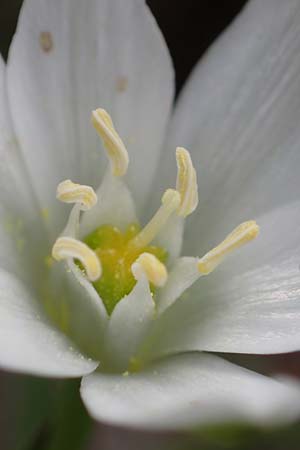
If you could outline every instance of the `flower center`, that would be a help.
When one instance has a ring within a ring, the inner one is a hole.
[[[146,226],[142,230],[137,223],[132,223],[123,231],[112,224],[106,224],[98,227],[82,240],[77,238],[81,214],[95,206],[98,200],[98,196],[91,187],[74,183],[70,179],[60,183],[57,189],[57,198],[66,203],[74,203],[67,225],[53,246],[52,255],[57,261],[66,259],[69,269],[83,286],[93,295],[98,293],[109,316],[120,300],[131,292],[137,282],[146,277],[153,295],[156,288],[161,288],[166,284],[168,276],[166,265],[168,255],[165,249],[151,243],[168,224],[171,217],[180,216],[182,220],[194,211],[198,203],[197,176],[189,152],[181,146],[176,149],[177,171],[176,189],[167,189],[161,199],[161,206]],[[193,258],[194,278],[209,274],[234,250],[249,242],[257,236],[259,229],[255,221],[248,221],[241,224],[226,237],[224,241],[201,258]],[[112,177],[121,177],[126,174],[129,162],[128,154],[124,144],[115,129],[112,121],[106,110],[98,109],[92,113],[92,121],[102,140],[110,162]],[[181,287],[189,284],[190,272],[182,273]],[[171,286],[166,286],[166,290],[172,290]],[[174,282],[174,274],[169,279]]]
[[[99,227],[87,236],[84,241],[96,254],[101,262],[102,268],[102,274],[100,278],[93,283],[94,286],[104,303],[108,314],[111,314],[118,301],[126,295],[130,293],[136,283],[136,279],[133,275],[131,268],[133,264],[141,254],[146,253],[153,255],[164,264],[167,259],[167,252],[162,248],[151,245],[140,247],[132,245],[132,240],[138,236],[141,230],[139,225],[134,223],[128,226],[124,232],[120,231],[117,227],[110,225],[103,225]],[[151,291],[154,292],[155,288],[154,284],[150,282]]]

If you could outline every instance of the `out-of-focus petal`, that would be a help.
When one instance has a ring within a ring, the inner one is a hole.
[[[72,342],[50,324],[44,317],[33,296],[23,283],[7,272],[1,270],[0,275],[0,366],[4,369],[43,376],[64,377],[78,377],[91,372],[97,367],[98,363],[86,358],[74,348]]]
[[[83,379],[81,389],[82,398],[90,414],[98,420],[118,425],[155,429],[175,429],[190,428],[208,423],[245,422],[262,426],[295,420],[300,414],[299,389],[284,385],[273,380],[232,364],[220,358],[206,354],[195,353],[176,356],[165,359],[139,373],[130,374],[126,376],[95,373]]]

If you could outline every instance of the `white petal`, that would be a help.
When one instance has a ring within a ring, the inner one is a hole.
[[[131,195],[126,185],[121,179],[112,176],[110,172],[107,172],[105,177],[97,192],[98,200],[97,204],[90,210],[83,214],[80,226],[80,233],[81,237],[84,237],[98,227],[105,224],[111,224],[123,230],[129,225],[138,222],[135,210],[135,206]]]
[[[137,283],[131,293],[120,301],[115,308],[111,316],[109,324],[107,337],[108,353],[108,358],[111,360],[114,370],[124,371],[128,368],[128,364],[131,357],[135,357],[140,344],[148,329],[154,317],[155,307],[149,288],[149,283],[146,277],[142,277]]]
[[[154,244],[159,246],[167,250],[168,256],[167,265],[170,266],[179,256],[181,252],[183,241],[185,220],[181,217],[174,213],[170,218],[157,237],[153,242]]]
[[[26,168],[22,160],[22,156],[18,147],[18,142],[14,134],[12,127],[11,119],[7,96],[6,77],[6,66],[0,54],[0,139],[0,144],[1,162],[0,166],[1,174],[1,187],[0,194],[1,204],[7,208],[14,209],[23,207],[23,213],[27,211],[32,214],[34,209],[34,200],[29,179],[26,172]]]
[[[5,77],[6,73],[6,67],[0,55],[0,214],[1,218],[0,227],[0,240],[1,244],[0,263],[0,267],[4,268],[25,277],[26,267],[21,261],[23,246],[25,250],[28,240],[28,227],[34,227],[36,242],[39,234],[38,224],[42,230],[41,222],[41,218],[38,213],[29,180],[19,150],[17,141],[12,130],[10,114],[7,102],[6,83]]]
[[[158,312],[161,313],[173,304],[176,300],[180,298],[183,293],[197,281],[200,276],[197,266],[197,259],[190,257],[182,257],[177,260],[172,267],[169,273],[166,285],[157,293],[157,298]]]
[[[91,415],[102,422],[128,426],[155,429],[180,429],[213,422],[247,422],[261,426],[293,420],[300,415],[300,389],[286,386],[268,378],[234,365],[212,355],[195,353],[182,355],[166,359],[142,372],[125,376],[95,373],[83,379],[81,389],[82,398]]]
[[[182,298],[178,299],[175,305],[166,311],[156,323],[147,347],[151,353],[161,354],[192,350],[203,350],[225,352],[252,353],[278,353],[300,350],[300,274],[299,270],[300,256],[299,224],[300,214],[300,203],[298,202],[257,219],[261,226],[260,237],[226,261],[213,273],[200,279]]]
[[[299,86],[300,80],[300,61],[298,57],[300,49],[300,0],[255,0],[248,2],[244,11],[222,36],[196,68],[179,100],[171,128],[168,149],[164,154],[167,159],[161,166],[164,175],[164,183],[168,181],[168,176],[175,145],[183,145],[190,150],[194,164],[198,172],[200,199],[199,207],[187,231],[185,254],[203,253],[222,238],[225,226],[231,229],[238,224],[284,203],[298,199],[300,184],[300,154],[299,150],[300,132],[299,122],[300,108]]]
[[[80,273],[76,278],[70,269],[66,268],[64,263],[54,265],[49,273],[49,280],[48,296],[46,296],[44,302],[46,311],[59,328],[63,330],[65,334],[71,338],[85,354],[92,358],[102,361],[104,352],[104,340],[108,319],[106,311],[101,299],[92,284],[84,277]],[[72,270],[79,269],[76,267]]]
[[[7,272],[1,270],[0,277],[0,366],[4,369],[44,376],[63,377],[77,377],[91,372],[96,368],[98,363],[87,359],[72,347],[72,343],[63,335],[45,320],[31,294],[21,282]]]
[[[149,10],[141,0],[86,0],[26,0],[22,9],[16,35],[12,44],[9,59],[8,82],[10,102],[17,135],[21,142],[25,159],[41,204],[50,208],[53,215],[57,207],[54,200],[56,184],[67,177],[84,184],[97,185],[106,165],[106,157],[98,137],[90,122],[90,112],[99,106],[106,108],[112,116],[117,129],[128,148],[131,159],[130,181],[140,202],[149,191],[156,164],[173,95],[173,73],[167,48]]]

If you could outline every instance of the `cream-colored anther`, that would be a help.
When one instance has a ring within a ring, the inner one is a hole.
[[[100,108],[92,112],[92,122],[95,128],[102,139],[110,160],[112,169],[112,174],[115,176],[122,176],[126,174],[129,162],[128,153],[124,144],[114,127],[112,120],[109,114],[103,109]]]
[[[189,153],[185,148],[179,147],[176,150],[176,158],[178,171],[177,176],[176,188],[181,196],[181,202],[179,207],[177,211],[179,216],[185,217],[192,213],[196,208],[198,204],[198,196],[197,175]]]
[[[142,253],[132,265],[131,270],[136,280],[139,280],[143,274],[147,277],[148,281],[157,287],[162,287],[166,284],[168,273],[167,275],[167,270],[164,264],[160,261],[152,254],[146,252]]]
[[[259,232],[259,228],[255,221],[248,221],[241,224],[230,233],[223,242],[209,252],[203,257],[198,261],[198,269],[201,274],[206,275],[210,273],[221,263],[223,259],[227,256],[234,250],[238,248],[252,240],[257,236]]]
[[[162,198],[162,205],[150,221],[138,234],[134,239],[132,239],[129,245],[134,246],[140,248],[147,246],[157,235],[162,228],[166,223],[172,213],[177,210],[180,203],[180,195],[177,190],[171,189],[167,189]]]
[[[65,259],[76,259],[80,261],[85,268],[86,274],[88,279],[93,282],[100,278],[102,271],[101,265],[100,261],[95,252],[90,249],[87,245],[80,241],[73,238],[67,237],[59,237],[56,241],[53,247],[52,252],[52,256],[55,260],[59,261]]]
[[[95,192],[92,187],[78,184],[74,183],[70,180],[65,180],[58,185],[56,195],[57,199],[63,202],[68,203],[78,203],[82,205],[81,209],[86,210],[91,209],[97,202],[97,196]]]

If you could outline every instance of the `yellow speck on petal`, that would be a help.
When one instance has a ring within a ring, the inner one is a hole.
[[[44,262],[47,267],[50,268],[52,267],[54,263],[54,259],[52,258],[53,257],[49,255],[45,257]]]
[[[126,144],[134,145],[136,142],[136,137],[132,135],[128,137],[126,141],[128,143]]]
[[[86,244],[73,238],[67,237],[59,237],[56,241],[53,247],[52,252],[52,256],[55,260],[59,261],[65,259],[76,259],[80,261],[84,267],[89,280],[94,282],[100,278],[102,271],[101,264],[99,259],[95,252],[89,248]]]
[[[7,216],[4,220],[4,227],[5,231],[9,234],[12,234],[14,230],[14,226],[13,221],[11,217],[12,216]]]
[[[112,174],[115,176],[122,176],[126,174],[129,162],[128,153],[124,144],[114,127],[112,120],[109,114],[103,109],[100,108],[92,112],[92,122],[95,128],[102,139],[105,148],[109,157],[112,169]]]
[[[49,53],[53,48],[53,40],[52,35],[50,32],[46,31],[42,32],[41,32],[39,37],[39,41],[41,49],[46,53]]]
[[[24,225],[23,221],[21,218],[17,218],[10,215],[8,215],[4,220],[4,227],[6,232],[15,236],[17,236],[23,231]]]
[[[179,207],[177,211],[179,215],[185,217],[192,213],[196,208],[198,204],[198,196],[197,175],[194,167],[189,153],[186,149],[182,147],[178,147],[176,150],[176,157],[178,170],[177,175],[176,189],[177,189],[181,196],[181,202]]]
[[[70,314],[68,306],[66,302],[67,301],[62,300],[60,304],[60,328],[64,333],[68,333],[70,325]]]
[[[145,252],[140,255],[136,260],[132,266],[131,270],[136,280],[140,279],[142,275],[145,275],[149,282],[153,284],[156,287],[162,287],[166,284],[168,273],[167,275],[167,270],[165,266],[155,255]]]
[[[255,221],[248,221],[241,224],[236,228],[227,236],[223,242],[209,252],[203,257],[198,261],[198,269],[201,274],[206,275],[212,272],[223,260],[227,256],[234,250],[244,245],[252,240],[257,236],[259,232],[259,228]]]
[[[87,210],[92,208],[97,202],[97,196],[95,192],[92,187],[75,183],[70,180],[65,180],[58,184],[56,195],[57,199],[63,202],[68,203],[78,203],[82,205],[82,209]]]
[[[119,76],[116,81],[116,88],[117,92],[118,92],[122,93],[126,91],[128,87],[128,78],[125,76]]]
[[[23,230],[24,226],[23,220],[19,218],[18,220],[17,218],[16,225],[16,232],[21,232]]]
[[[19,253],[22,253],[24,249],[25,243],[25,239],[20,237],[19,237],[16,242],[16,246]]]
[[[129,373],[134,373],[142,371],[143,365],[141,361],[141,360],[136,357],[131,357],[129,361],[128,369]]]
[[[47,208],[42,208],[40,212],[41,216],[44,220],[44,221],[48,221],[49,217],[49,209]]]

